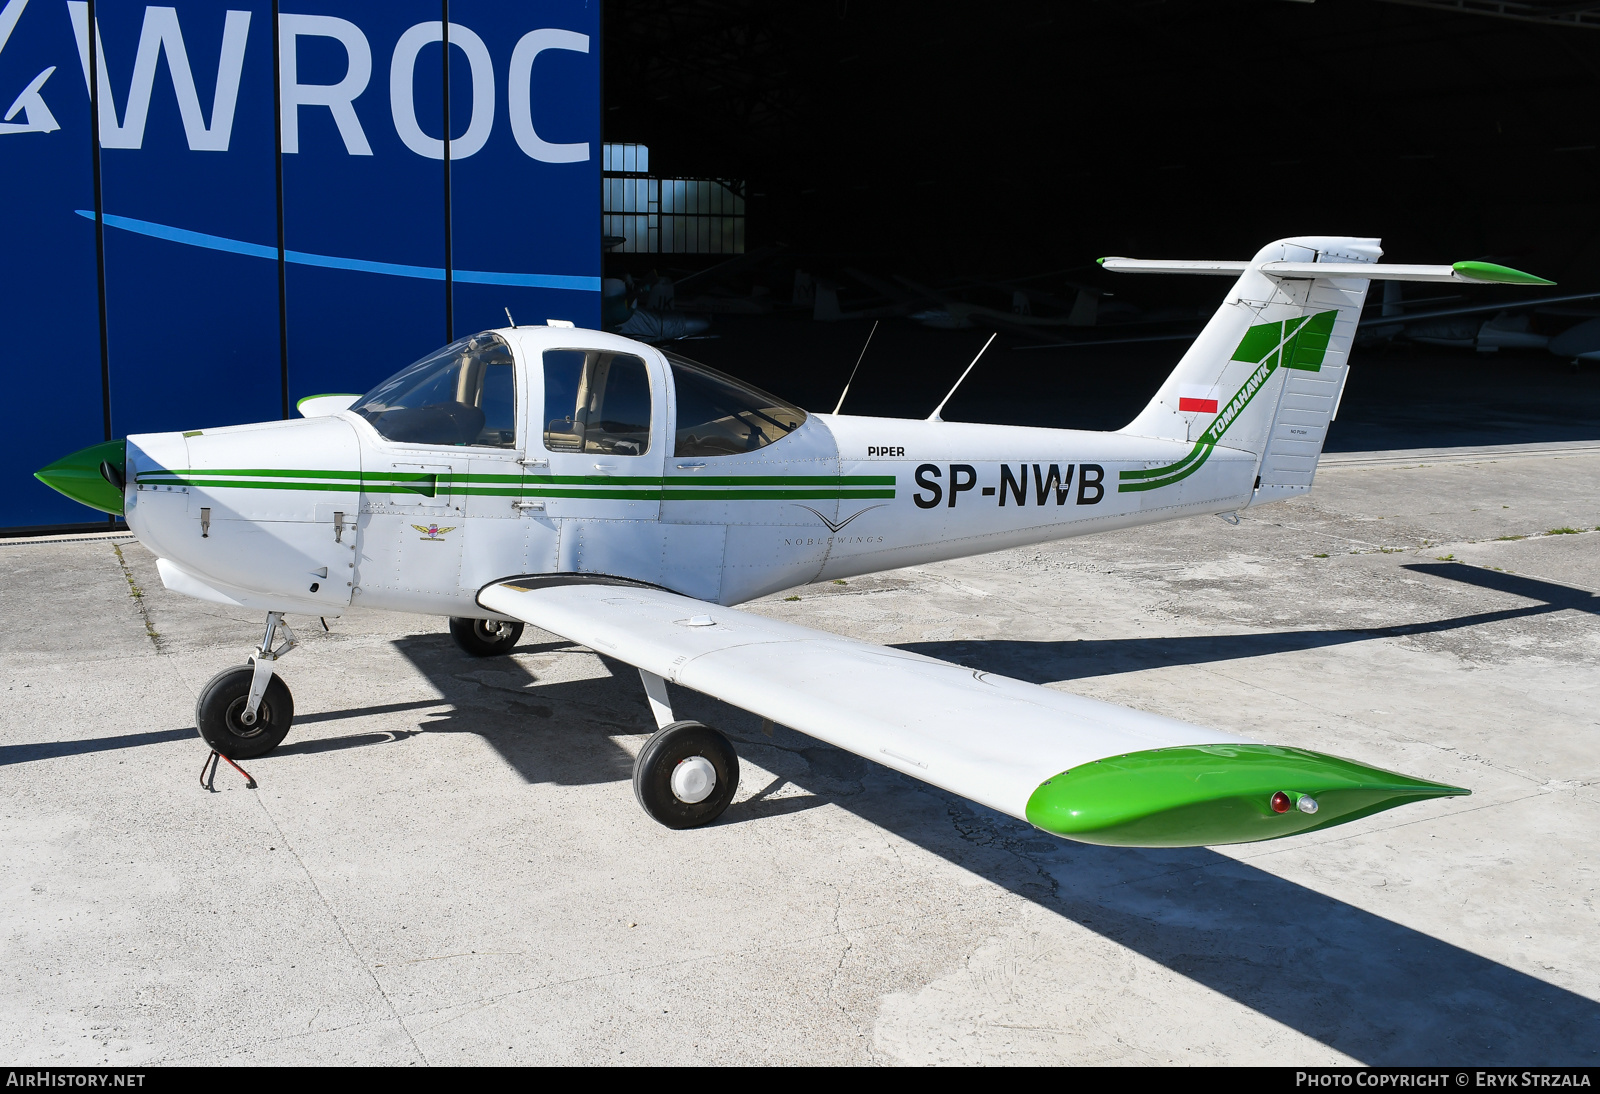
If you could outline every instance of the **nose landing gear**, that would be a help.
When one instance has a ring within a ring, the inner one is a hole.
[[[298,645],[294,635],[278,611],[268,614],[263,643],[251,654],[250,664],[222,670],[202,688],[196,707],[196,722],[201,736],[214,750],[231,759],[251,759],[264,755],[279,745],[289,731],[293,717],[293,700],[287,685],[275,673],[275,662]],[[281,630],[283,641],[275,650],[273,644]]]

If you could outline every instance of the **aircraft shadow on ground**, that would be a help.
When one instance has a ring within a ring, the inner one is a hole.
[[[1539,607],[1525,610],[1530,614],[1567,610],[1573,610],[1600,615],[1600,597],[1588,591],[1537,578],[1455,562],[1408,564],[1401,567],[1406,570],[1542,602]]]
[[[406,740],[415,735],[415,731],[385,731],[352,734],[340,737],[290,741],[273,750],[272,755],[308,755]]]
[[[1377,1064],[1579,1063],[1600,1061],[1600,1004],[1485,957],[1213,851],[1109,849],[1066,842],[780,726],[767,737],[752,714],[674,687],[675,714],[722,728],[747,755],[772,747],[806,760],[759,795],[730,808],[720,823],[743,823],[826,804],[835,805],[1342,1053]],[[631,759],[613,736],[651,732],[654,726],[633,669],[607,659],[611,677],[545,684],[513,659],[466,659],[442,636],[417,636],[395,644],[455,708],[422,726],[429,731],[470,731],[485,737],[528,781],[586,784],[631,778]],[[1540,605],[1382,631],[1308,632],[1201,639],[1132,639],[1114,643],[922,643],[901,647],[957,657],[963,663],[1028,679],[1055,681],[1086,675],[1283,652],[1562,609],[1552,586]],[[786,781],[807,792],[797,797],[766,798]],[[519,648],[521,654],[571,648],[565,642]]]
[[[196,731],[191,728],[163,730],[92,739],[43,742],[0,746],[0,766],[54,758],[73,756],[187,739],[196,736]]]
[[[931,641],[895,644],[897,648],[1036,683],[1050,683],[1153,668],[1202,664],[1329,647],[1379,639],[1446,632],[1503,621],[1528,618],[1570,610],[1600,614],[1600,597],[1559,584],[1453,563],[1407,565],[1401,568],[1536,600],[1542,603],[1437,620],[1375,628],[1342,630],[1304,630],[1242,634],[1128,639]]]
[[[394,647],[424,675],[451,707],[421,724],[426,732],[469,732],[487,739],[527,781],[577,786],[632,778],[632,756],[614,740],[615,736],[649,733],[655,729],[636,671],[619,663],[601,659],[613,676],[575,681],[541,682],[534,672],[512,657],[474,658],[461,653],[446,635],[419,635],[397,640]],[[575,649],[570,642],[519,645],[517,654],[536,654]]]

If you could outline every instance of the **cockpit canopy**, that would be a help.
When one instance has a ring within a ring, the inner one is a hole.
[[[458,340],[412,364],[379,385],[349,409],[362,416],[386,439],[403,443],[515,447],[516,404],[513,355],[501,336],[487,332]]]
[[[517,385],[513,352],[500,335],[485,331],[457,341],[425,357],[383,382],[350,407],[386,439],[400,443],[516,448]],[[544,407],[542,437],[546,451],[639,456],[649,451],[652,419],[657,414],[649,368],[641,356],[609,350],[561,348],[542,353]],[[677,354],[664,352],[676,394],[675,457],[704,457],[746,454],[782,439],[805,422],[806,412],[768,393]]]

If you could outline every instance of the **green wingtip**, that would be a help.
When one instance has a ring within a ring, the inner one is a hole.
[[[1103,265],[1107,258],[1102,257],[1095,260],[1097,264]]]
[[[109,468],[119,480],[126,475],[126,453],[124,440],[114,440],[88,447],[63,458],[34,473],[37,479],[71,499],[101,511],[120,515],[124,510],[123,490],[108,479],[102,468]]]
[[[1554,285],[1555,282],[1504,266],[1480,261],[1461,261],[1453,264],[1452,268],[1459,275],[1473,280],[1493,283],[1543,285]]]
[[[1054,777],[1035,790],[1026,807],[1027,820],[1039,828],[1076,841],[1113,846],[1163,847],[1212,846],[1268,840],[1334,826],[1413,801],[1470,794],[1468,790],[1414,778],[1308,750],[1255,744],[1171,747],[1137,752],[1080,765]],[[1289,799],[1287,812],[1275,812],[1271,800],[1280,791]],[[1307,796],[1316,803],[1315,812],[1303,812],[1298,803]]]

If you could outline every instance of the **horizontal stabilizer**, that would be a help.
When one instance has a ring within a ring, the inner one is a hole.
[[[1270,276],[1284,278],[1359,278],[1394,281],[1519,284],[1549,285],[1553,282],[1511,268],[1483,262],[1465,261],[1449,265],[1313,262],[1266,262],[1259,267],[1261,272]]]
[[[1249,264],[1243,261],[1167,260],[1145,260],[1116,257],[1107,257],[1097,260],[1105,269],[1118,271],[1166,274],[1189,274],[1237,277],[1247,269]]]
[[[1550,285],[1554,282],[1507,267],[1481,261],[1464,261],[1448,265],[1386,264],[1362,262],[1306,262],[1268,261],[1256,267],[1261,273],[1276,278],[1299,279],[1355,278],[1398,281]],[[1105,269],[1123,272],[1238,276],[1250,268],[1250,263],[1235,261],[1179,260],[1141,260],[1107,256],[1098,261]]]

